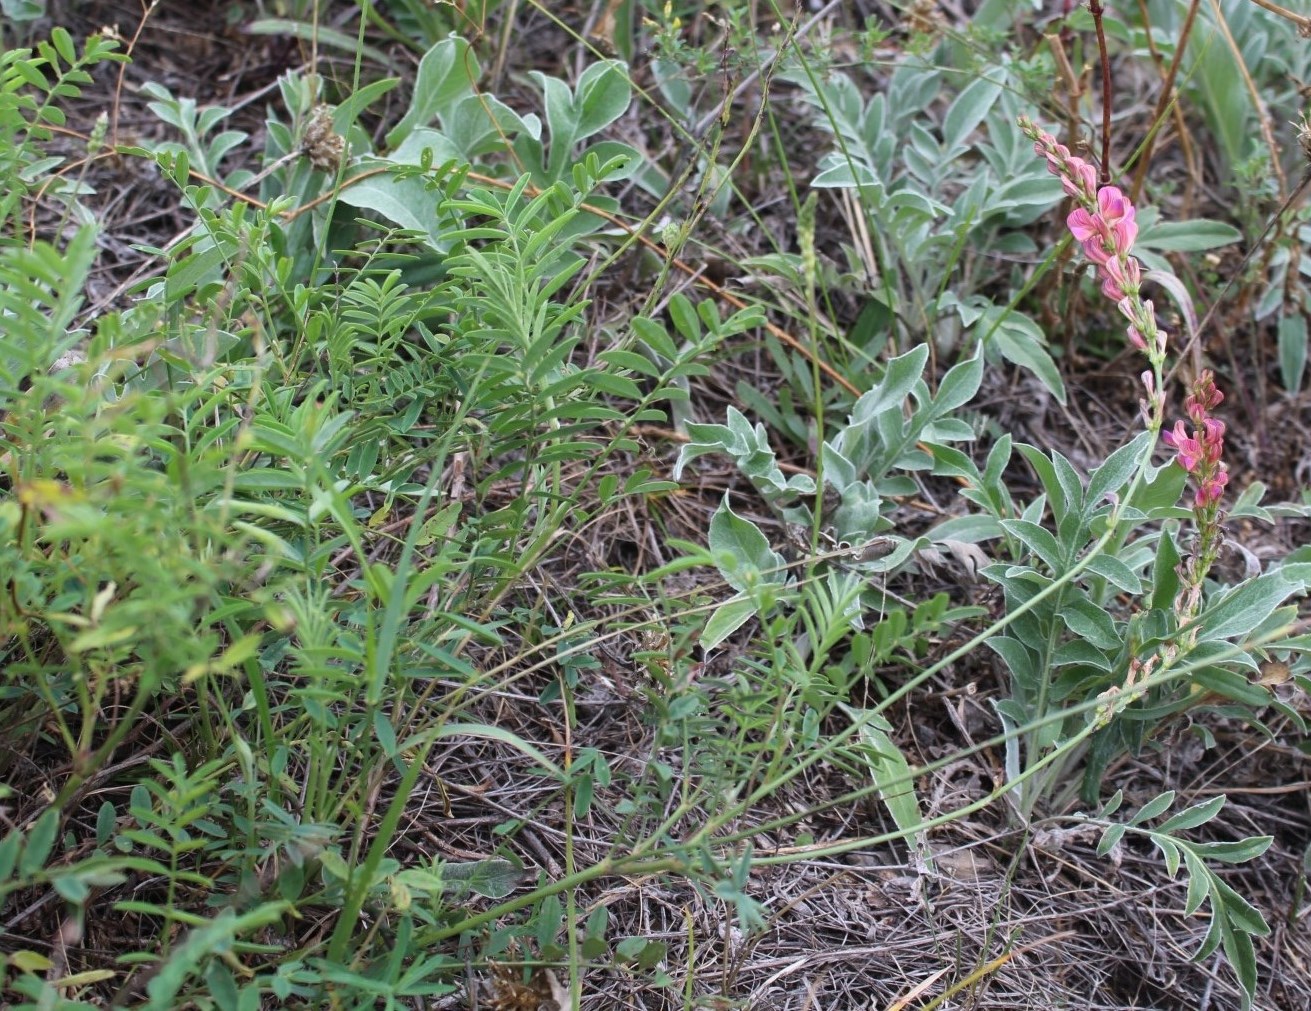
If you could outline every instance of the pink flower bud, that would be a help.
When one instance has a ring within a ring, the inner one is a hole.
[[[1068,164],[1072,176],[1080,195],[1086,198],[1095,192],[1097,178],[1095,168],[1088,162],[1077,157],[1069,159]]]
[[[1200,424],[1200,419],[1205,418],[1208,413],[1222,402],[1224,398],[1223,393],[1214,385],[1214,374],[1209,370],[1204,370],[1193,384],[1191,391],[1185,402],[1186,411],[1194,422]]]
[[[1195,506],[1204,509],[1221,498],[1225,487],[1228,482],[1228,475],[1221,464],[1221,469],[1208,480],[1201,483],[1197,490],[1195,498]]]
[[[1103,293],[1110,299],[1118,303],[1138,293],[1141,282],[1141,274],[1138,262],[1134,257],[1127,256],[1121,259],[1111,257],[1103,267]]]

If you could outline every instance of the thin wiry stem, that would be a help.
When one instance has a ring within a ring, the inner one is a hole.
[[[1153,147],[1168,110],[1172,107],[1177,76],[1193,27],[1201,0],[1191,0],[1170,65],[1162,84],[1162,90],[1151,119],[1152,126],[1147,136],[1130,191],[1130,196],[1135,202],[1139,200],[1150,164]],[[1186,135],[1181,127],[1180,138],[1182,144]],[[1147,36],[1150,45],[1150,31]],[[1174,107],[1177,116],[1178,107]]]
[[[1179,352],[1175,366],[1165,378],[1166,382],[1172,380],[1188,354],[1198,345],[1202,333],[1217,311],[1229,290],[1237,283],[1253,256],[1282,217],[1298,200],[1311,182],[1311,169],[1308,169],[1301,180],[1270,219],[1262,233],[1251,246],[1241,262],[1233,271],[1229,280],[1214,299],[1210,307],[1191,335],[1188,344]]]
[[[1267,0],[1251,0],[1256,4],[1269,12],[1293,22],[1304,37],[1311,37],[1311,17],[1298,14]]]

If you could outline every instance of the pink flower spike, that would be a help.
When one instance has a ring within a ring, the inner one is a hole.
[[[1185,404],[1192,427],[1191,436],[1187,434],[1185,421],[1177,421],[1173,430],[1162,435],[1164,441],[1178,452],[1178,462],[1192,475],[1195,489],[1194,506],[1205,537],[1214,537],[1216,526],[1216,508],[1228,482],[1227,468],[1222,458],[1226,428],[1224,422],[1209,415],[1209,410],[1224,398],[1215,386],[1213,373],[1207,370],[1201,373],[1193,384]]]

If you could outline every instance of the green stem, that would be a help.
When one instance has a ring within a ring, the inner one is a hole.
[[[607,857],[595,864],[480,913],[466,918],[451,926],[434,928],[418,935],[417,942],[419,946],[430,946],[436,943],[485,926],[505,916],[536,904],[564,890],[577,889],[597,879],[613,875],[630,876],[686,871],[686,862],[673,856],[654,860]]]
[[[152,697],[156,685],[152,678],[142,676],[137,679],[137,690],[129,707],[100,746],[85,762],[79,763],[75,760],[73,766],[74,772],[70,775],[51,806],[61,810],[74,795],[94,771],[99,769],[131,730],[137,725],[138,718]]]
[[[328,960],[337,965],[345,964],[347,947],[358,921],[366,897],[383,857],[393,840],[399,822],[409,802],[420,772],[426,767],[426,758],[438,738],[434,736],[420,748],[407,768],[376,832],[363,864],[354,869],[347,884],[346,896],[329,943]]]
[[[565,865],[566,877],[576,874],[574,842],[574,808],[575,794],[572,778],[572,739],[575,717],[572,694],[566,674],[562,671],[559,678],[565,723],[566,745],[563,756],[565,779],[563,792]],[[571,888],[566,891],[566,923],[569,958],[569,982],[572,1008],[578,1008],[581,1004],[581,973],[578,937],[578,922],[577,889]]]

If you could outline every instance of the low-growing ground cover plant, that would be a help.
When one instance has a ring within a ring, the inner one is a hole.
[[[985,9],[969,33],[926,15],[892,27],[735,3],[715,18],[692,5],[604,1],[581,26],[548,5],[349,3],[334,23],[317,4],[279,4],[250,25],[256,37],[306,45],[307,66],[280,68],[252,100],[197,101],[176,78],[123,87],[149,34],[75,36],[62,28],[0,63],[0,709],[0,1001],[16,1007],[510,1007],[762,1003],[812,958],[849,962],[856,934],[821,904],[849,901],[868,963],[892,924],[916,923],[923,971],[875,982],[859,967],[829,997],[867,987],[877,1006],[1025,1006],[1005,988],[1028,977],[1032,1007],[1089,995],[1061,981],[1085,912],[1060,912],[1062,934],[1035,936],[1024,880],[1079,865],[1082,883],[1137,865],[1118,903],[1180,885],[1171,921],[1207,966],[1221,951],[1233,973],[1211,979],[1239,1004],[1302,990],[1267,973],[1273,910],[1252,872],[1293,851],[1283,832],[1171,770],[1219,750],[1305,747],[1307,549],[1242,549],[1240,525],[1305,522],[1307,501],[1270,506],[1242,460],[1241,369],[1215,359],[1207,327],[1223,281],[1181,253],[1223,250],[1244,236],[1214,208],[1185,214],[1147,168],[1144,192],[1036,123],[1060,59],[997,41],[1013,15]],[[166,186],[177,230],[138,244],[143,267],[98,295],[97,267],[121,244],[97,215],[104,171]],[[1161,11],[1118,22],[1096,9],[1062,21],[1063,46],[1086,41],[1100,70],[1135,68]],[[999,891],[952,933],[952,959],[933,940],[970,876]],[[1062,439],[996,408],[1017,390],[1074,426]],[[1120,363],[1100,387],[1101,430],[1077,427],[1093,385],[1079,355]],[[1297,335],[1281,324],[1276,369],[1295,390]],[[802,956],[760,955],[798,930],[816,939]],[[111,107],[82,131],[81,104],[100,91]],[[1104,326],[1113,338],[1052,329],[1050,298],[1070,328]],[[1190,107],[1192,130],[1216,129],[1211,111]],[[37,4],[5,9],[34,32]],[[1073,95],[1069,124],[1095,121]],[[127,101],[151,126],[123,127]]]

